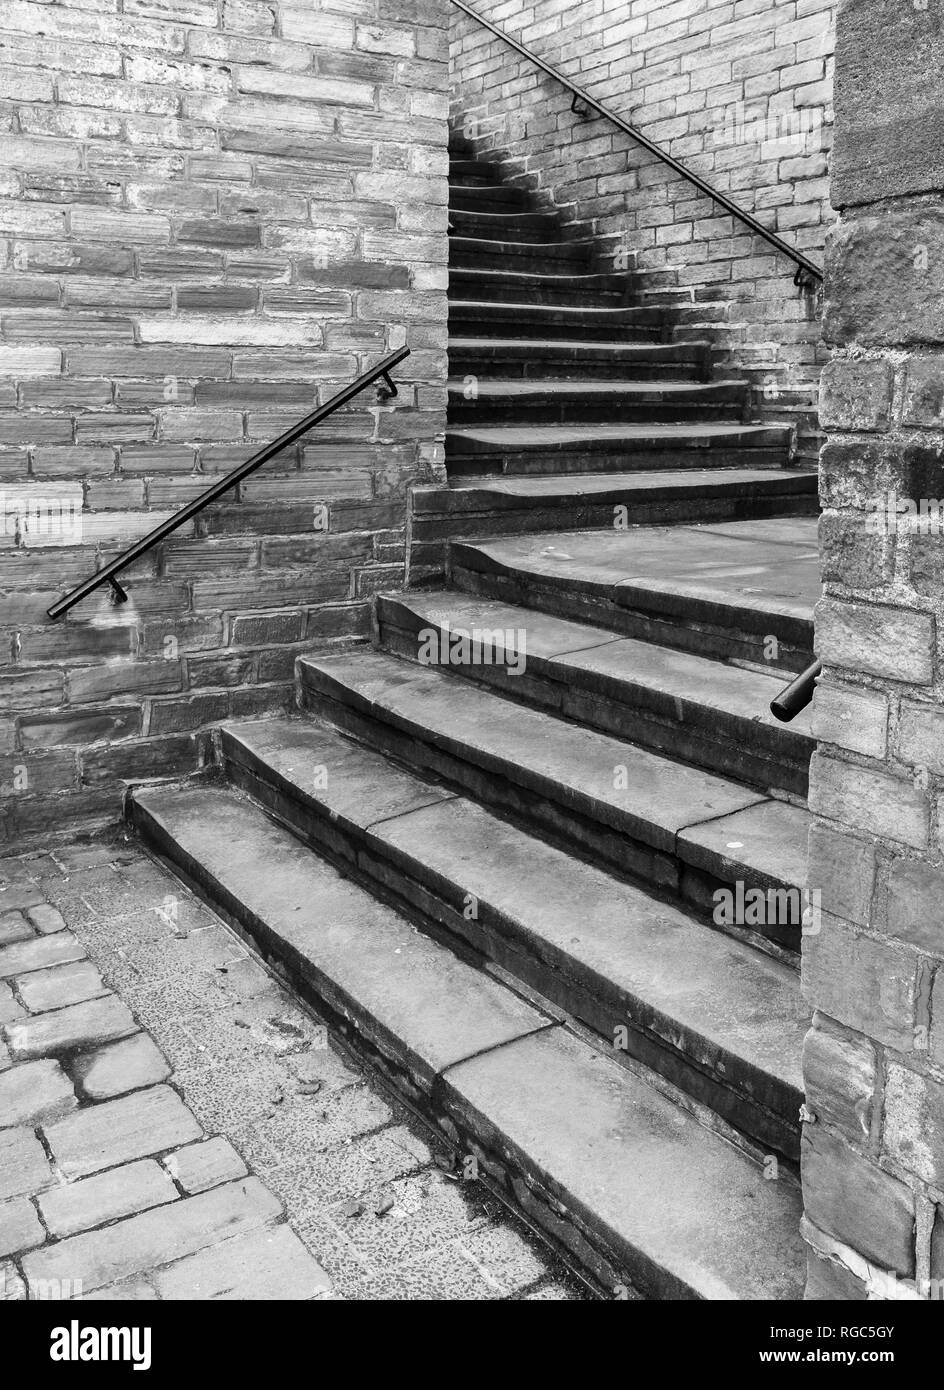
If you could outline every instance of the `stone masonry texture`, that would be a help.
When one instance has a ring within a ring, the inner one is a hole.
[[[38,833],[116,819],[123,781],[196,770],[207,758],[204,729],[223,718],[283,709],[291,700],[296,652],[366,635],[371,592],[404,579],[408,486],[441,476],[446,374],[447,10],[445,0],[71,0],[10,0],[0,8],[0,791],[0,841],[30,843]],[[385,354],[406,343],[413,354],[398,370],[395,410],[372,389],[290,449],[127,572],[130,603],[117,608],[104,589],[54,625],[44,615],[49,604]]]
[[[677,335],[711,341],[717,371],[751,380],[756,417],[797,427],[799,455],[813,461],[816,451],[815,398],[822,352],[815,299],[793,286],[794,264],[601,117],[573,113],[568,92],[458,10],[452,19],[451,64],[452,122],[478,150],[502,161],[504,171],[565,212],[576,232],[596,236],[604,269],[637,270],[640,290],[678,308]],[[473,7],[819,265],[832,212],[829,201],[835,0],[678,0],[668,4],[642,0],[481,0]]]
[[[0,1020],[0,1300],[43,1299],[558,1299],[581,1299],[582,1287],[500,1207],[478,1181],[461,1181],[441,1143],[366,1078],[324,1023],[298,1005],[239,938],[171,875],[120,835],[110,841],[62,841],[51,851],[0,859],[0,908],[59,923],[47,937],[23,914],[27,935],[0,948],[0,966],[18,1007]],[[18,1039],[38,1022],[65,1013],[47,989],[51,971],[78,971],[93,1002],[110,997],[129,1013],[132,1032],[116,1040],[106,1026],[77,1040],[61,1028],[48,1028],[41,1057],[16,1061]],[[48,967],[49,944],[59,941],[67,964]]]
[[[808,1298],[941,1298],[940,1234],[944,1204],[944,761],[944,677],[940,637],[944,611],[944,474],[944,321],[941,317],[944,251],[940,132],[944,116],[939,77],[943,4],[903,5],[846,0],[839,10],[832,198],[842,214],[827,244],[823,323],[832,356],[821,383],[821,420],[828,437],[821,456],[823,598],[816,612],[816,647],[825,669],[815,706],[824,705],[810,779],[810,886],[822,893],[820,929],[803,940],[803,983],[814,1021],[805,1047],[804,1230],[812,1249]]]

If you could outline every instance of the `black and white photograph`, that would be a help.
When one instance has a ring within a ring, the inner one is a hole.
[[[23,1375],[239,1373],[248,1335],[275,1347],[380,1345],[384,1303],[530,1303],[616,1303],[592,1336],[703,1374],[772,1364],[903,1367],[931,1345],[922,1303],[944,1300],[944,0],[3,0],[0,4],[0,1293],[5,1341],[23,1354]],[[493,1314],[547,1353],[564,1333],[504,1307]]]

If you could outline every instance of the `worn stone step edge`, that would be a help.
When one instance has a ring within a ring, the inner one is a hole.
[[[722,824],[736,812],[735,799],[742,810],[775,804],[759,793],[619,741],[594,730],[582,730],[609,755],[611,744],[613,767],[644,763],[651,769],[662,765],[667,782],[693,774],[707,786],[731,791],[732,808],[700,822],[695,816],[679,831],[661,825],[637,808],[611,806],[592,793],[579,792],[542,767],[527,765],[500,752],[474,747],[455,721],[447,734],[431,730],[420,716],[401,715],[379,699],[364,697],[345,669],[353,659],[353,670],[362,678],[394,676],[400,681],[412,668],[400,658],[364,652],[350,658],[298,659],[300,705],[400,762],[421,766],[465,793],[560,844],[690,904],[710,917],[719,885],[735,892],[738,884],[794,892],[799,885],[784,881],[775,867],[751,868],[733,848],[724,853],[698,842],[700,828],[718,822]],[[510,705],[516,720],[544,720],[546,737],[566,738],[574,726],[536,710]],[[771,941],[790,949],[798,948],[799,925],[777,923],[763,929]],[[495,701],[494,716],[508,713],[509,702],[487,690],[473,698],[471,686],[467,696],[456,690],[454,705],[461,699],[484,698]],[[440,680],[451,679],[437,672],[431,674]]]
[[[450,670],[518,699],[696,765],[726,777],[749,782],[763,790],[780,789],[805,797],[808,789],[808,765],[816,743],[805,724],[789,726],[774,720],[767,709],[784,682],[778,678],[741,673],[743,680],[757,686],[758,710],[753,718],[734,708],[722,688],[713,699],[713,676],[730,677],[731,668],[692,654],[681,654],[689,664],[690,679],[684,691],[661,689],[644,677],[633,679],[588,671],[562,657],[546,657],[528,650],[526,673],[511,675],[494,633],[527,631],[529,610],[515,605],[491,605],[497,612],[490,619],[487,603],[480,625],[487,639],[471,645],[468,661],[450,661]],[[450,600],[467,596],[421,592],[378,595],[374,603],[380,645],[410,660],[418,662],[426,633],[435,632],[441,649],[448,646],[447,626],[430,609],[445,611]],[[582,651],[603,646],[620,635],[582,625]],[[450,624],[449,632],[465,631],[461,622]]]
[[[597,1283],[619,1297],[627,1287],[653,1299],[788,1299],[801,1294],[803,1274],[799,1192],[791,1181],[767,1182],[765,1170],[629,1071],[559,1026],[551,1025],[538,1031],[550,1040],[539,1052],[492,1050],[441,1073],[432,1091],[415,1092],[400,1068],[353,1019],[338,1020],[361,1055],[447,1135],[459,1155],[474,1155],[503,1195],[584,1268]],[[204,845],[189,848],[176,835],[171,815],[157,812],[154,792],[135,792],[131,812],[138,827],[204,897],[286,969],[295,987],[331,1017],[333,1002],[320,991],[332,982],[311,977],[302,960],[288,953],[258,906],[251,907],[207,865]],[[723,1217],[716,1230],[702,1202],[693,1203],[689,1242],[685,1222],[678,1231],[678,1205],[666,1208],[666,1238],[662,1239],[656,1203],[664,1188],[691,1195],[703,1177],[720,1196]],[[632,1156],[620,1142],[616,1121],[667,1146],[657,1165],[644,1140]],[[547,1110],[546,1075],[583,1101],[578,1110],[570,1103]],[[517,1103],[509,1114],[504,1102],[509,1068],[515,1078]],[[622,1176],[619,1193],[608,1176],[615,1166]],[[591,1119],[595,1106],[601,1110],[600,1124]]]
[[[769,602],[755,604],[704,597],[686,591],[675,593],[663,586],[647,587],[643,580],[619,583],[576,581],[573,574],[557,576],[541,575],[507,564],[486,553],[475,541],[457,540],[448,542],[446,572],[452,585],[468,592],[513,602],[571,619],[603,625],[628,636],[640,637],[703,655],[728,660],[759,660],[766,635],[775,630],[780,640],[779,664],[787,671],[801,672],[813,661],[813,621]]]
[[[576,946],[569,949],[545,934],[539,909],[529,919],[493,889],[494,899],[461,879],[461,868],[430,868],[423,853],[392,843],[387,833],[397,820],[408,822],[412,814],[467,807],[492,845],[508,840],[516,849],[516,863],[540,870],[541,855],[559,865],[570,858],[461,798],[445,796],[440,788],[396,767],[381,753],[354,744],[327,726],[312,721],[284,720],[222,726],[221,749],[228,777],[318,851],[328,853],[426,921],[456,937],[592,1028],[611,1046],[616,1028],[627,1028],[626,1048],[639,1062],[659,1072],[756,1141],[797,1162],[799,1151],[798,1113],[802,1098],[798,1072],[801,1041],[798,1029],[773,1020],[763,1025],[777,1041],[768,1049],[778,1056],[779,1074],[758,1065],[738,1042],[735,1021],[740,997],[732,973],[731,1037],[709,1036],[671,1013],[673,989],[661,1001],[642,964],[642,979],[625,984],[610,979]],[[653,900],[652,908],[688,934],[692,962],[707,951],[707,961],[730,954],[769,978],[760,992],[801,1017],[798,981],[791,969],[765,957],[759,962],[751,947],[720,936],[677,909]],[[344,762],[354,765],[349,775],[381,790],[391,780],[391,804],[377,823],[361,805],[342,806]],[[646,895],[591,866],[572,862],[575,870],[605,884],[606,896],[625,898],[627,915],[642,911]],[[319,790],[299,769],[298,753],[306,764],[326,767],[326,789]],[[400,816],[392,802],[408,780],[414,803]],[[476,911],[471,918],[464,909],[474,898]],[[535,883],[534,902],[540,902],[541,886]]]

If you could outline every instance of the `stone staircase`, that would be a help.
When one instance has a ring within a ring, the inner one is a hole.
[[[751,425],[741,382],[707,380],[707,345],[686,339],[672,302],[649,304],[635,279],[599,271],[591,243],[565,240],[560,224],[486,167],[454,161],[449,485],[415,492],[413,571],[427,586],[376,598],[373,646],[298,660],[298,715],[222,726],[215,774],[185,786],[139,786],[129,800],[140,833],[330,1017],[453,1148],[457,1175],[484,1177],[611,1297],[785,1299],[801,1296],[804,1276],[797,1175],[803,1015],[797,969],[808,821],[805,799],[812,733],[805,717],[781,726],[766,711],[771,696],[812,658],[812,606],[818,594],[814,474],[789,468],[789,430]]]

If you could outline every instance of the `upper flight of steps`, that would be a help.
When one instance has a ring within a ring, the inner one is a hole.
[[[264,952],[438,1130],[465,1173],[468,1160],[606,1295],[668,1299],[788,1299],[803,1295],[804,1267],[797,1174],[802,1041],[808,1021],[799,994],[800,895],[806,872],[809,719],[779,725],[767,712],[771,696],[812,658],[812,607],[820,591],[814,518],[815,482],[783,468],[788,441],[744,424],[741,386],[705,381],[706,347],[671,339],[662,322],[593,270],[588,247],[560,241],[546,216],[525,209],[522,196],[462,167],[452,203],[456,240],[478,245],[455,261],[452,373],[479,375],[477,398],[457,392],[448,448],[451,487],[427,490],[441,508],[415,514],[444,525],[418,542],[440,557],[437,585],[375,599],[373,646],[298,660],[298,714],[221,728],[216,774],[185,786],[140,786],[130,802],[141,835]],[[592,291],[601,322],[592,333],[581,298]],[[743,908],[757,888],[767,908],[758,919]],[[611,525],[616,502],[630,511],[626,529]],[[513,306],[501,325],[485,304]],[[540,281],[566,265],[568,283]]]
[[[418,570],[441,567],[443,540],[453,536],[612,526],[616,517],[624,524],[730,519],[817,512],[816,471],[790,467],[791,429],[751,423],[751,390],[744,380],[711,377],[711,343],[699,335],[719,307],[695,300],[669,270],[636,274],[631,264],[619,270],[616,243],[569,236],[558,212],[537,209],[526,190],[501,182],[498,167],[464,157],[465,149],[455,146],[451,166],[450,221],[450,382],[446,460],[450,486],[415,489],[412,564]]]

